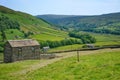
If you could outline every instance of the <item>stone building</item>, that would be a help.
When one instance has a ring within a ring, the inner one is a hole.
[[[8,40],[5,45],[4,48],[4,62],[12,62],[21,60],[36,59],[40,59],[40,46],[38,42],[35,40],[30,39],[26,40]]]
[[[94,44],[86,44],[87,49],[88,48],[92,48],[91,49],[95,48]]]

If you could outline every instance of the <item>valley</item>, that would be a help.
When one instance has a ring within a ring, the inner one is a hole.
[[[67,15],[50,15],[38,16],[36,17],[40,17],[40,19],[33,16],[29,14],[17,11],[15,11],[11,9],[7,8],[3,6],[0,6],[0,15],[4,17],[4,16],[8,18],[9,22],[11,21],[15,22],[16,21],[18,23],[19,27],[19,29],[15,28],[6,28],[5,33],[6,40],[24,39],[28,39],[26,38],[32,39],[36,39],[40,44],[43,43],[45,44],[40,46],[50,46],[48,45],[47,45],[46,41],[52,41],[52,43],[53,45],[59,42],[60,45],[62,41],[62,40],[71,39],[77,39],[72,37],[71,37],[68,35],[70,31],[74,29],[79,33],[79,32],[88,34],[95,38],[97,42],[93,44],[97,45],[95,46],[113,45],[119,45],[120,43],[120,39],[119,35],[112,34],[106,33],[99,33],[89,31],[82,29],[83,28],[89,29],[89,28],[93,30],[95,28],[89,25],[88,26],[88,28],[84,24],[82,28],[81,24],[77,27],[80,28],[78,30],[76,25],[77,24],[73,24],[75,23],[79,24],[78,20],[79,21],[83,24],[85,22],[87,23],[85,24],[97,24],[96,28],[100,29],[101,28],[104,26],[108,26],[109,27],[111,25],[112,27],[110,27],[113,31],[114,29],[111,28],[113,27],[114,27],[116,31],[119,31],[119,18],[118,20],[119,13],[108,14],[97,16],[91,16]],[[51,52],[53,49],[53,51],[57,49],[58,50],[70,50],[72,45],[74,47],[71,49],[83,48],[81,47],[85,44],[76,44],[76,43],[71,45],[70,42],[68,45],[64,45],[64,46],[61,45],[56,48],[57,47],[55,47],[49,51]],[[1,42],[1,46],[0,51],[2,51],[3,42]],[[63,26],[63,27],[68,30],[61,29],[63,28],[58,26]],[[2,36],[0,36],[0,40],[2,41]],[[111,24],[110,24],[106,24],[106,23],[111,22]],[[72,24],[70,27],[69,23]],[[57,21],[57,23],[53,23],[56,21]],[[76,27],[71,27],[74,25]],[[111,18],[112,20],[108,19]],[[101,21],[98,20],[102,19],[101,20]],[[61,25],[62,23],[64,25]],[[3,34],[1,33],[0,33],[1,35]],[[60,22],[61,24],[59,24]],[[103,22],[104,24],[102,24]],[[45,21],[46,20],[48,21]],[[54,22],[51,22],[52,21]],[[64,22],[61,22],[62,21]],[[71,22],[72,21],[74,22]],[[95,22],[92,22],[93,21]],[[66,23],[68,24],[65,24]],[[113,25],[114,24],[116,25]],[[99,26],[101,27],[98,27]]]
[[[53,15],[55,14],[51,15],[38,15],[35,17],[41,18],[59,27],[60,29],[65,30],[69,30],[84,31],[97,33],[112,34],[119,35],[120,33],[119,34],[120,30],[120,14],[119,12],[117,13],[113,13],[98,15],[90,15],[92,16],[86,15]]]
[[[19,9],[15,9],[3,6],[0,3],[0,80],[120,80],[120,12],[108,13],[98,15],[73,15],[70,13],[72,15],[61,15],[60,12],[57,12],[57,14],[45,14],[41,15],[43,11],[48,11],[47,13],[52,11],[60,11],[61,5],[59,5],[59,9],[57,9],[56,4],[54,6],[50,3],[54,0],[48,1],[49,5],[47,3],[47,1],[42,3],[37,3],[32,7],[33,2],[30,5],[28,1],[27,4],[17,5],[19,1],[13,6]],[[72,7],[76,6],[78,8],[79,5],[73,5],[73,2],[69,1],[65,3],[61,0],[63,6],[62,11],[64,6],[66,12],[71,9],[73,13],[76,9],[72,10],[72,8],[67,9],[68,2]],[[34,10],[36,10],[39,9],[35,15],[31,14],[31,12],[36,13]],[[54,7],[49,10],[48,10],[50,6]],[[16,11],[22,8],[25,10]],[[10,4],[14,2],[10,1],[9,5]],[[45,7],[43,4],[47,5]],[[29,6],[28,8],[24,6]],[[30,13],[26,11],[27,9]],[[78,9],[77,14],[78,14],[79,10]],[[93,8],[90,10],[94,10]],[[37,1],[32,1],[35,2]],[[7,4],[9,3],[4,3]]]

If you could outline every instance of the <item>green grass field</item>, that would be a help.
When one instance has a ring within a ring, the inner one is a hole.
[[[108,34],[104,34],[92,33],[88,33],[90,34],[96,38],[97,42],[94,44],[99,46],[108,45],[120,45],[120,35],[116,35]]]
[[[106,34],[102,34],[87,32],[83,32],[82,30],[82,33],[87,33],[95,37],[97,41],[95,44],[95,46],[99,46],[110,45],[120,45],[120,36],[118,35]],[[77,49],[82,47],[83,45],[76,44],[74,45],[62,46],[60,47],[54,48],[49,51],[53,52],[51,51],[55,52],[53,51],[58,51],[71,50],[71,46],[72,46],[72,49]]]
[[[94,44],[100,46],[109,45],[120,45],[120,41],[110,41],[106,42],[98,42]]]
[[[25,69],[26,69],[31,65],[35,65],[35,64],[40,62],[40,60],[28,60],[26,61],[17,62],[5,64],[6,63],[0,63],[0,80],[16,80],[17,78],[16,79],[14,78],[15,76],[14,77],[10,77],[12,73],[17,72],[15,71],[19,71]],[[18,77],[18,79],[19,79],[19,78]]]
[[[116,41],[120,41],[120,36],[118,35],[106,34],[94,33],[90,32],[86,32],[80,31],[83,33],[87,33],[91,35],[96,38],[97,42],[103,42]]]
[[[65,37],[55,35],[47,34],[39,34],[31,36],[32,39],[37,39],[35,40],[42,41],[40,40],[44,41],[48,40],[53,41],[59,41],[65,39]]]
[[[103,53],[99,52],[99,54],[86,55],[80,56],[80,62],[78,62],[76,61],[76,57],[73,57],[61,60],[42,68],[38,69],[34,71],[31,71],[23,75],[18,75],[13,73],[15,73],[25,69],[29,68],[29,66],[38,64],[39,63],[43,61],[41,60],[29,60],[4,64],[6,63],[0,63],[0,80],[34,80],[119,80],[120,78],[120,50],[114,50],[110,52],[107,52],[107,51]]]
[[[75,45],[71,45],[63,46],[59,47],[50,49],[49,52],[56,52],[68,50],[73,50],[77,49],[75,50],[82,48],[83,44],[73,44]]]
[[[85,56],[80,57],[80,62],[76,62],[76,58],[74,57],[63,60],[60,61],[43,68],[36,71],[28,74],[27,77],[28,75],[28,80],[34,80],[32,79],[39,80],[119,80],[120,78],[120,51],[116,51],[118,52],[109,52],[108,54],[108,52],[100,54],[97,54]]]

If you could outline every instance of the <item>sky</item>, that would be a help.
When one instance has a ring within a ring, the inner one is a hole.
[[[71,15],[96,15],[105,14],[109,13],[120,12],[120,0],[0,0],[0,5],[10,8],[17,11],[20,11],[28,13],[32,15],[36,15],[49,14],[54,14]]]

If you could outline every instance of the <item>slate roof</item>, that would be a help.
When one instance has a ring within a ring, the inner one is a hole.
[[[17,47],[30,46],[35,46],[40,44],[35,40],[30,39],[26,39],[24,40],[8,40],[8,42],[11,46],[12,47]]]

